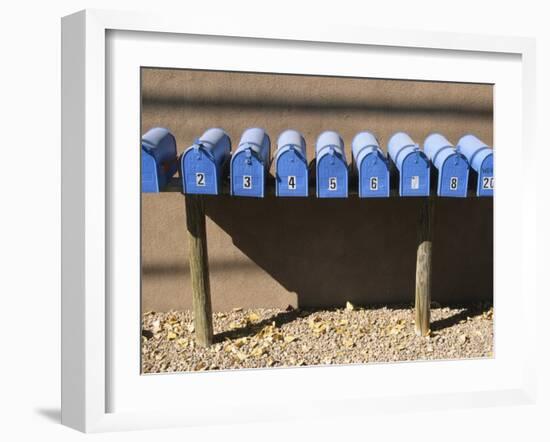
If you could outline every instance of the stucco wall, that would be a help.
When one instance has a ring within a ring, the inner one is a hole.
[[[344,200],[295,199],[242,199],[226,197],[208,197],[206,203],[213,309],[222,310],[237,306],[324,306],[343,305],[348,300],[358,304],[410,302],[414,296],[416,225],[419,201],[415,199],[358,200],[357,196]],[[430,132],[440,131],[454,143],[463,133],[472,132],[492,145],[492,86],[427,82],[157,69],[142,69],[142,133],[154,126],[168,127],[174,132],[180,153],[208,127],[218,126],[226,129],[235,145],[244,129],[253,126],[265,127],[274,144],[279,133],[288,128],[298,129],[305,135],[310,161],[314,156],[313,147],[317,134],[327,129],[338,130],[344,140],[349,161],[351,140],[359,130],[371,130],[378,136],[383,146],[394,131],[404,130],[420,143]],[[434,238],[433,299],[443,304],[492,298],[493,207],[491,199],[468,199],[462,200],[438,200]],[[191,298],[185,233],[185,209],[182,195],[175,193],[142,194],[142,309],[159,311],[189,308]]]

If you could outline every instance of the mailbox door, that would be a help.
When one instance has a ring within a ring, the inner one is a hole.
[[[389,170],[386,162],[375,153],[371,153],[363,158],[359,170],[359,197],[363,198],[384,197],[389,197]]]
[[[347,164],[343,161],[341,157],[329,155],[325,155],[318,160],[317,165],[317,196],[320,198],[346,198],[348,194],[348,173]]]
[[[479,170],[478,176],[477,191],[477,196],[487,196],[489,197],[493,196],[494,183],[493,166],[493,154],[489,154],[483,161]]]
[[[456,197],[463,198],[467,196],[469,169],[469,164],[463,155],[455,154],[448,157],[443,163],[438,175],[438,195],[444,197]]]
[[[429,196],[430,190],[430,171],[429,162],[422,156],[417,155],[417,153],[410,153],[403,161],[400,176],[400,196]]]
[[[264,197],[264,186],[265,182],[264,165],[254,154],[247,159],[244,151],[235,154],[231,164],[231,185],[232,195],[238,196],[255,197]]]
[[[278,156],[276,167],[276,184],[277,196],[292,197],[300,197],[308,196],[308,174],[307,165],[303,158],[298,155],[294,149],[290,149]]]
[[[141,152],[141,176],[142,186],[141,191],[147,193],[154,193],[159,192],[159,187],[157,165],[154,157],[143,150]]]
[[[197,155],[192,149],[183,156],[183,161],[182,168],[184,176],[184,192],[187,194],[210,194],[215,195],[219,193],[219,186],[218,175],[214,161],[209,157],[204,154]]]

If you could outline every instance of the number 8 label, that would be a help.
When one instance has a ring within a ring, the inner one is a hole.
[[[457,190],[458,188],[458,177],[451,177],[450,180],[450,190]]]

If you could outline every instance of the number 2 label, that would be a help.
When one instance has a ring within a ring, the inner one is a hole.
[[[205,174],[203,173],[196,173],[196,186],[202,187],[205,186]]]

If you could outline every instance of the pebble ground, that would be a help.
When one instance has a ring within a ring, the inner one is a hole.
[[[195,343],[191,311],[173,311],[165,313],[145,312],[142,321],[142,372],[149,373],[277,367],[425,360],[433,360],[493,357],[493,307],[486,303],[455,307],[441,307],[435,304],[431,311],[431,334],[427,337],[417,337],[414,330],[414,311],[410,306],[361,308],[348,303],[345,308],[324,310],[276,309],[256,309],[248,310],[237,308],[231,311],[214,313],[215,344],[203,349]]]

